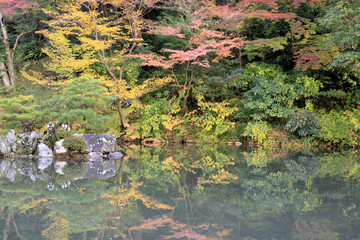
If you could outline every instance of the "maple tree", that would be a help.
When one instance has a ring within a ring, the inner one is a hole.
[[[210,18],[202,13],[201,7],[199,11],[196,7],[200,6],[193,1],[189,1],[188,5],[179,1],[170,1],[165,7],[165,9],[177,9],[181,14],[185,15],[186,19],[182,21],[178,21],[174,27],[170,23],[154,26],[148,32],[157,35],[176,37],[179,42],[181,42],[182,49],[172,48],[165,48],[160,51],[165,55],[160,57],[153,54],[138,56],[144,60],[143,65],[148,66],[157,66],[170,70],[176,81],[177,86],[181,88],[180,94],[183,99],[181,109],[181,115],[184,115],[188,97],[192,89],[193,85],[199,78],[198,74],[203,70],[211,67],[212,64],[219,63],[220,59],[234,57],[233,49],[242,49],[244,42],[244,38],[230,35],[225,32],[216,29]]]
[[[116,97],[116,104],[122,126],[128,129],[133,129],[127,121],[123,110],[122,103],[129,104],[131,100],[157,88],[172,80],[170,77],[158,78],[151,78],[146,80],[140,85],[130,81],[124,75],[124,69],[129,60],[133,58],[133,53],[138,46],[143,42],[140,31],[144,23],[142,15],[146,3],[150,5],[151,1],[108,1],[107,4],[111,6],[108,11],[112,13],[107,17],[100,10],[98,1],[83,2],[75,0],[70,3],[60,3],[56,12],[43,10],[54,19],[46,23],[52,28],[40,31],[48,40],[50,44],[43,51],[52,59],[46,66],[47,69],[58,74],[57,79],[53,78],[46,78],[40,73],[34,71],[32,75],[24,73],[27,78],[41,84],[57,85],[64,86],[76,76],[86,77],[90,76],[101,80],[104,85],[109,89],[110,93]]]
[[[5,53],[7,61],[7,65],[0,59],[0,73],[2,76],[5,88],[9,88],[12,85],[14,85],[15,79],[14,57],[14,53],[17,47],[20,37],[29,32],[23,32],[18,35],[12,48],[11,48],[8,34],[7,29],[5,22],[5,15],[9,18],[17,14],[17,10],[21,10],[34,7],[38,4],[34,1],[22,0],[5,0],[0,2],[0,26],[2,35],[0,36],[4,45]]]

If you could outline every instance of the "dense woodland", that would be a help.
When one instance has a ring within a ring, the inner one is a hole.
[[[1,41],[0,48],[0,129],[4,134],[12,128],[18,132],[43,131],[49,121],[71,124],[73,133],[109,132],[125,140],[141,140],[145,139],[185,141],[189,139],[205,142],[222,142],[251,140],[261,146],[310,145],[359,146],[360,130],[360,91],[358,83],[360,78],[360,2],[354,0],[105,0],[2,0],[0,4]]]

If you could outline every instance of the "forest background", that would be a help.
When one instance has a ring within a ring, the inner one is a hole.
[[[0,130],[4,134],[12,128],[19,132],[40,131],[45,129],[49,121],[71,124],[73,133],[89,133],[110,132],[125,140],[155,139],[165,141],[186,141],[190,139],[202,142],[222,142],[250,140],[262,146],[294,146],[330,144],[334,146],[358,147],[360,135],[360,2],[353,0],[219,0],[208,1],[186,0],[18,0],[1,0],[0,7],[1,42],[0,47]]]

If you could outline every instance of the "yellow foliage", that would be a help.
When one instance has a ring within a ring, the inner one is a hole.
[[[114,11],[111,17],[105,17],[99,9],[99,1],[94,0],[90,1],[74,0],[69,2],[58,2],[58,6],[59,12],[50,11],[45,9],[43,11],[50,16],[53,20],[46,21],[48,28],[39,32],[47,38],[49,45],[42,50],[52,60],[45,64],[45,68],[50,71],[56,73],[58,77],[57,81],[41,74],[37,72],[23,72],[23,76],[37,84],[60,86],[66,86],[70,80],[76,77],[92,77],[96,79],[100,79],[104,85],[110,89],[110,94],[124,100],[128,100],[136,98],[161,86],[172,81],[170,77],[148,79],[138,86],[129,84],[126,80],[121,77],[122,66],[119,62],[132,57],[130,48],[135,45],[140,46],[144,40],[139,37],[134,38],[134,33],[138,31],[143,27],[144,21],[141,17],[142,13],[141,7],[137,5],[137,1],[111,0],[106,1],[106,3],[122,10]],[[105,69],[108,67],[107,73],[110,71],[114,74],[105,75],[103,68],[100,72],[93,69],[96,63],[102,64]],[[111,50],[111,48],[116,48],[116,50]]]

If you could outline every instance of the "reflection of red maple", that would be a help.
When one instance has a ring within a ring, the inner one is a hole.
[[[325,227],[321,226],[319,223],[315,222],[311,222],[309,223],[303,220],[296,220],[295,223],[295,229],[294,229],[292,234],[295,239],[304,239],[302,238],[311,239],[338,239],[338,233],[330,231],[330,230]]]
[[[228,235],[231,233],[232,229],[229,230],[225,229],[216,232],[217,237],[209,237],[205,234],[201,233],[209,229],[210,225],[208,224],[203,224],[196,226],[190,226],[186,224],[175,221],[167,216],[164,215],[162,218],[144,220],[142,224],[138,226],[131,227],[129,230],[131,231],[148,230],[156,230],[161,227],[166,227],[166,226],[170,227],[171,231],[170,230],[171,235],[166,236],[162,236],[163,239],[179,239],[183,238],[199,240],[213,240],[218,239]]]

